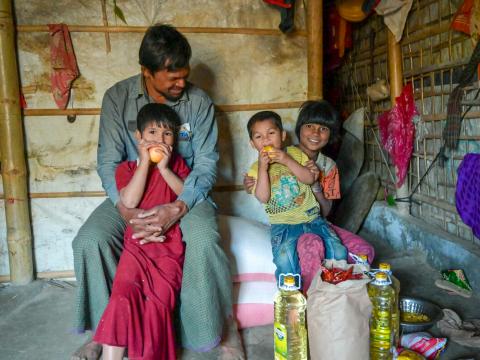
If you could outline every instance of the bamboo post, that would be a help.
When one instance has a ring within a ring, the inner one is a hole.
[[[0,0],[0,77],[3,81],[0,81],[0,134],[1,170],[5,197],[4,202],[7,227],[7,240],[9,256],[10,278],[13,284],[20,285],[33,281],[32,241],[29,205],[27,195],[27,176],[25,156],[23,127],[19,99],[19,85],[15,46],[15,37],[13,21],[11,0]]]
[[[392,108],[395,104],[396,98],[401,94],[403,87],[403,74],[402,53],[400,44],[396,42],[394,34],[388,29],[388,64],[390,88],[390,95]],[[397,198],[404,198],[408,197],[408,176],[407,178],[402,186],[396,190],[396,194]],[[398,202],[398,211],[403,215],[409,215],[409,204],[405,202]]]
[[[309,100],[318,100],[323,98],[323,19],[322,0],[307,0],[307,38],[308,48],[307,52],[308,74],[308,87],[307,96]]]

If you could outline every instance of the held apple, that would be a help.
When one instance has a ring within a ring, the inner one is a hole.
[[[161,151],[161,148],[157,147],[153,147],[149,149],[150,160],[154,163],[158,163],[163,159],[164,155]]]
[[[268,146],[264,146],[262,150],[262,152],[266,152],[269,157],[271,157],[270,154],[271,151],[274,150],[273,146],[267,145]]]

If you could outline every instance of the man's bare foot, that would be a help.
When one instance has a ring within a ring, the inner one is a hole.
[[[99,360],[102,352],[102,345],[97,343],[90,339],[86,342],[72,354],[70,360]]]
[[[233,317],[229,317],[225,325],[224,336],[219,346],[220,351],[219,360],[245,360],[245,355],[236,321]]]

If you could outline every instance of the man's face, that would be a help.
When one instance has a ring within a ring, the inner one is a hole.
[[[148,69],[142,68],[143,73],[149,94],[154,98],[161,96],[170,101],[176,101],[181,97],[185,88],[187,79],[190,71],[189,67],[173,71],[169,71],[166,69],[158,71],[152,74]]]

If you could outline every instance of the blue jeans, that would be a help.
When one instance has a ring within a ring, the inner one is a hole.
[[[339,238],[325,219],[319,217],[308,223],[294,224],[271,224],[271,238],[273,261],[276,266],[275,276],[278,284],[279,274],[285,273],[301,274],[297,249],[297,243],[300,236],[306,233],[312,233],[321,237],[324,242],[325,254],[326,259],[347,260],[347,250],[342,244]]]

